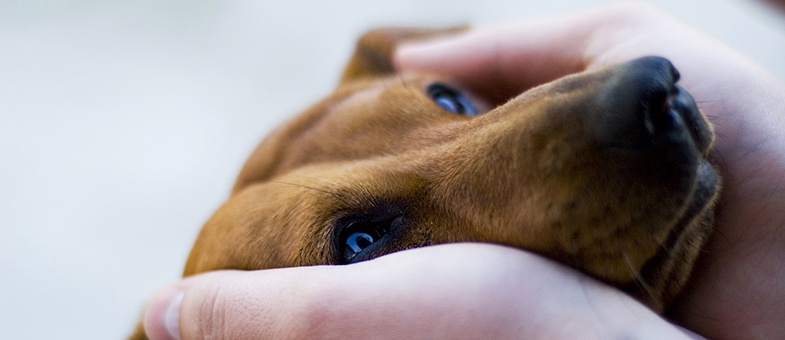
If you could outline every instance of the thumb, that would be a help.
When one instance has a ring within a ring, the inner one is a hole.
[[[194,275],[157,292],[148,304],[144,320],[145,331],[152,340],[183,339],[336,338],[350,334],[358,338],[477,338],[493,334],[501,337],[509,327],[516,329],[521,309],[529,309],[539,298],[542,281],[555,277],[565,280],[570,287],[580,275],[537,256],[506,247],[478,244],[453,244],[421,248],[395,253],[372,260],[351,265],[284,268],[255,271],[221,271]],[[521,289],[529,281],[537,281],[528,289]],[[540,272],[539,276],[531,277],[530,272]],[[558,299],[564,299],[562,291]]]
[[[297,316],[296,311],[301,310],[299,302],[308,296],[307,289],[303,283],[311,282],[296,273],[300,271],[288,268],[264,271],[219,271],[196,275],[159,290],[147,305],[144,318],[144,330],[151,340],[188,339],[237,339],[282,338],[291,337],[303,318]],[[312,276],[320,276],[317,267],[312,267]],[[290,294],[283,294],[281,290],[290,290]]]
[[[143,322],[145,334],[151,339],[155,340],[166,339],[180,339],[179,323],[180,311],[184,293],[180,288],[174,286],[170,286],[159,290],[153,297],[147,305]],[[141,337],[137,333],[134,337]]]
[[[344,337],[389,339],[410,338],[608,338],[625,334],[639,336],[659,334],[658,338],[683,338],[684,334],[629,297],[573,270],[535,255],[506,247],[480,244],[453,244],[407,250],[352,265],[285,268],[255,271],[225,271],[202,274],[188,278],[158,292],[148,306],[145,316],[145,330],[151,339],[244,339],[337,338]]]

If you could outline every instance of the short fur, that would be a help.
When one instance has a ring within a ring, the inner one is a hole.
[[[199,234],[185,268],[184,276],[220,269],[256,269],[342,263],[339,240],[340,229],[355,223],[385,224],[385,235],[364,252],[363,260],[406,249],[449,242],[486,242],[531,250],[574,267],[626,291],[656,311],[662,311],[684,287],[700,249],[711,230],[712,210],[719,188],[719,179],[705,159],[714,139],[712,129],[687,93],[675,85],[679,75],[666,59],[651,57],[563,78],[528,91],[495,108],[475,97],[475,104],[487,113],[472,118],[442,110],[425,92],[430,83],[452,83],[442,75],[395,72],[390,53],[399,41],[448,33],[455,30],[380,29],[363,35],[336,91],[274,132],[259,145],[243,168],[227,202],[218,209]]]

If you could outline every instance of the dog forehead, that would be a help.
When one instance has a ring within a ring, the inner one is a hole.
[[[393,76],[351,83],[336,90],[333,96],[341,98],[322,106],[324,113],[323,120],[313,126],[313,132],[324,135],[324,141],[328,140],[343,143],[345,148],[362,147],[365,141],[382,155],[388,155],[432,145],[458,132],[456,128],[471,122],[474,117],[449,111],[436,102],[428,88],[435,84],[443,85],[448,84],[462,94],[483,113],[491,110],[489,105],[484,101],[463,90],[444,77],[426,74],[402,74]]]
[[[329,96],[311,107],[277,129],[259,145],[247,162],[236,183],[235,192],[248,184],[261,182],[305,166],[328,162],[358,160],[394,155],[423,148],[445,140],[451,133],[450,126],[466,122],[469,118],[446,112],[431,100],[424,89],[429,83],[437,80],[432,77],[416,75],[402,75],[383,78],[359,80],[342,85]]]
[[[390,107],[389,104],[395,103],[397,107],[414,107],[424,109],[433,109],[438,107],[426,104],[432,104],[426,93],[426,89],[429,84],[440,82],[449,82],[435,75],[411,73],[382,77],[364,79],[340,85],[333,93],[325,106],[325,110],[333,110],[343,104],[361,103],[365,105],[378,105],[383,110],[393,111],[396,107]]]
[[[371,86],[355,91],[341,100],[323,106],[324,113],[320,120],[312,123],[308,130],[304,131],[299,141],[288,145],[289,152],[299,152],[305,150],[312,153],[316,161],[357,160],[399,154],[431,145],[435,142],[431,137],[447,133],[442,131],[452,124],[466,122],[467,118],[446,112],[432,101],[423,91],[421,82],[409,82],[394,79],[376,82]]]
[[[419,191],[431,183],[424,168],[428,166],[421,160],[416,160],[408,156],[389,156],[357,161],[324,163],[306,166],[299,168],[274,179],[270,182],[298,187],[317,199],[326,199],[347,204],[357,203],[382,197],[400,197],[416,195],[415,191]]]

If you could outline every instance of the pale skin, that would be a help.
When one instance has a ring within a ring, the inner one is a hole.
[[[718,135],[712,158],[724,178],[724,188],[718,210],[716,230],[686,291],[666,317],[658,316],[622,293],[560,264],[519,250],[490,245],[472,244],[445,245],[402,252],[354,265],[335,267],[310,267],[250,272],[226,271],[194,276],[158,291],[146,308],[145,328],[152,339],[245,338],[339,338],[350,334],[359,338],[562,338],[603,339],[619,337],[680,339],[694,336],[680,327],[712,339],[785,338],[785,124],[785,86],[744,56],[648,5],[635,3],[610,6],[567,16],[474,28],[459,36],[403,46],[396,53],[397,68],[404,71],[416,70],[450,74],[482,95],[503,100],[531,87],[569,74],[650,55],[667,56],[683,74],[681,82],[714,124]]]

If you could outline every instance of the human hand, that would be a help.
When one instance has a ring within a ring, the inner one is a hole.
[[[400,70],[429,70],[453,75],[478,93],[501,101],[536,85],[572,73],[629,60],[645,55],[660,55],[671,59],[683,75],[681,84],[690,91],[717,127],[718,137],[714,158],[727,183],[717,217],[717,232],[684,295],[671,314],[676,321],[711,338],[783,337],[785,308],[785,268],[781,264],[785,254],[782,227],[785,221],[785,188],[778,183],[785,170],[782,85],[746,58],[647,5],[613,6],[569,16],[507,25],[476,28],[461,36],[402,48],[396,56]],[[678,338],[685,334],[624,294],[558,264],[518,250],[487,245],[459,244],[405,251],[360,264],[338,267],[310,267],[251,272],[220,272],[194,276],[158,293],[147,309],[145,326],[153,339],[169,339],[164,322],[167,309],[181,314],[170,323],[185,338],[212,336],[231,338],[300,337],[312,336],[335,337],[351,334],[361,337],[475,337],[588,338],[631,337]],[[168,309],[182,295],[182,306]]]
[[[649,5],[638,3],[609,6],[568,16],[477,28],[455,37],[404,46],[397,53],[398,68],[404,71],[419,70],[451,75],[480,94],[500,102],[532,87],[572,73],[594,69],[648,55],[668,57],[680,71],[683,85],[714,124],[718,136],[712,158],[724,178],[724,190],[717,209],[715,234],[710,240],[687,289],[670,314],[677,322],[710,338],[784,338],[785,334],[785,190],[785,87],[757,65],[717,41],[694,30]]]
[[[485,244],[449,244],[394,253],[374,260],[345,266],[300,267],[247,272],[237,271],[214,272],[191,277],[158,292],[148,306],[145,319],[146,333],[153,339],[173,339],[173,333],[184,339],[211,338],[223,339],[340,338],[350,336],[355,338],[458,339],[462,338],[603,339],[624,337],[681,339],[689,337],[625,294],[598,282],[572,269],[538,256],[515,249]]]

